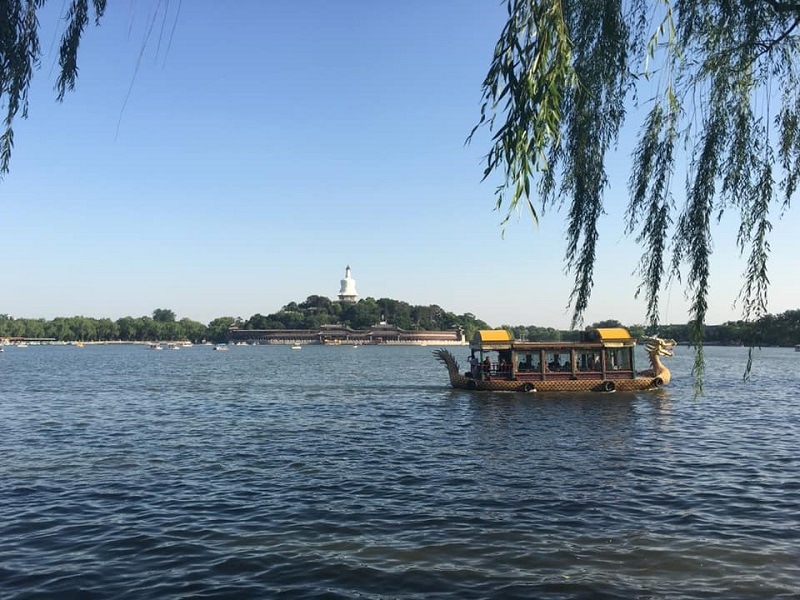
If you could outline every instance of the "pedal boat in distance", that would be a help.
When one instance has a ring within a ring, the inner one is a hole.
[[[637,372],[635,362],[637,341],[625,328],[602,328],[583,331],[580,342],[516,342],[506,330],[479,330],[470,343],[469,369],[463,372],[451,352],[443,348],[434,351],[434,355],[446,366],[452,388],[471,390],[525,392],[625,392],[655,389],[668,384],[671,378],[670,371],[661,363],[660,356],[673,356],[674,340],[652,337],[642,338],[649,359],[650,369]]]

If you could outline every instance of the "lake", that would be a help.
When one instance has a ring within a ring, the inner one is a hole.
[[[156,352],[141,346],[33,347],[8,349],[0,355],[0,595],[4,598],[320,598],[755,599],[800,597],[800,449],[799,354],[790,349],[757,350],[751,382],[741,382],[748,349],[706,347],[705,397],[694,399],[691,376],[693,349],[681,347],[665,362],[674,372],[670,387],[648,393],[563,395],[481,394],[450,389],[445,369],[426,347],[231,347],[228,352],[213,352],[208,345]],[[464,369],[468,349],[452,348]]]

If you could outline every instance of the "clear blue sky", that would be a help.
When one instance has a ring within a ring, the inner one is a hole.
[[[479,117],[480,87],[506,14],[500,1],[414,0],[403,2],[352,0],[310,2],[243,0],[227,6],[212,0],[171,3],[165,16],[163,2],[122,2],[111,1],[100,27],[89,26],[80,50],[78,87],[59,105],[55,101],[60,2],[49,2],[41,20],[42,63],[30,92],[30,119],[17,121],[11,171],[0,185],[3,209],[2,312],[17,317],[93,316],[113,318],[147,315],[159,307],[205,323],[218,316],[267,314],[314,294],[335,298],[346,266],[350,264],[360,297],[386,297],[422,305],[436,304],[455,313],[471,312],[491,325],[530,324],[567,328],[571,312],[566,308],[572,279],[564,273],[564,214],[547,212],[537,229],[525,213],[501,231],[501,214],[494,211],[494,183],[481,183],[486,137],[465,147],[464,140]],[[613,184],[602,225],[594,292],[586,323],[612,317],[627,323],[644,322],[644,300],[634,298],[639,250],[623,233],[630,141],[625,141],[609,168]],[[737,319],[740,313],[733,306],[745,267],[733,244],[736,214],[716,232],[709,323]],[[800,306],[796,273],[798,217],[791,212],[776,224],[772,239],[770,313]],[[688,320],[683,289],[677,284],[663,291],[662,321],[676,323]]]

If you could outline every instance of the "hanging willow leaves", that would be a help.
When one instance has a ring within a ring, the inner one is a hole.
[[[47,0],[0,0],[0,105],[6,106],[3,121],[3,131],[0,135],[0,177],[8,172],[14,143],[13,122],[17,116],[28,117],[28,92],[34,71],[38,68],[41,54],[37,13],[45,4]],[[90,7],[89,0],[72,0],[67,11],[65,31],[60,44],[59,61],[60,69],[56,85],[58,101],[63,100],[65,92],[73,89],[78,73],[77,55],[80,39],[89,18]],[[91,4],[95,17],[95,22],[99,22],[105,10],[107,0],[92,0]]]
[[[702,343],[708,306],[715,225],[729,209],[737,209],[741,224],[736,241],[747,262],[739,299],[745,320],[759,319],[767,310],[770,210],[777,204],[786,211],[800,179],[800,88],[797,84],[799,3],[779,0],[658,0],[507,0],[508,17],[483,86],[483,104],[478,125],[493,132],[483,178],[497,173],[503,178],[496,195],[496,208],[506,210],[503,226],[518,206],[527,206],[534,218],[551,205],[567,207],[566,270],[575,277],[570,299],[573,327],[580,324],[591,295],[599,224],[608,187],[606,161],[625,123],[625,107],[646,96],[650,105],[632,154],[626,229],[644,249],[637,271],[641,279],[637,294],[644,292],[649,326],[659,326],[659,292],[671,277],[684,283],[690,302],[688,319],[696,350],[694,370],[696,393],[702,393],[703,358]],[[675,172],[687,173],[682,191],[675,179]]]

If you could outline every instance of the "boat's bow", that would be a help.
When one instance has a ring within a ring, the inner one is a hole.
[[[674,339],[663,339],[655,336],[642,338],[652,367],[651,371],[642,372],[643,375],[651,375],[657,381],[657,385],[665,385],[669,383],[671,379],[671,373],[667,367],[661,362],[660,357],[672,357],[674,354],[673,348],[678,344]]]

